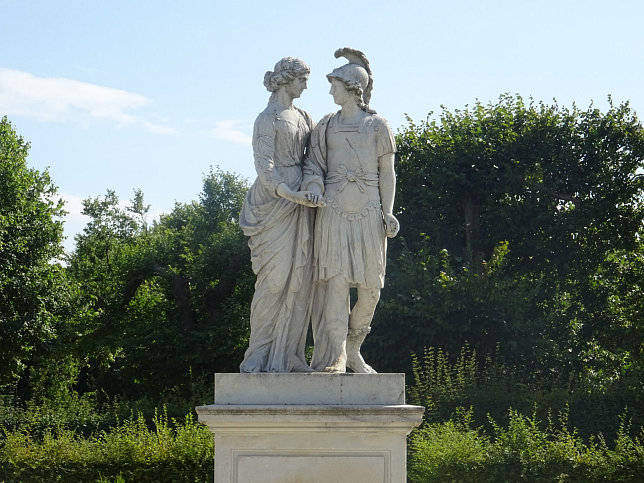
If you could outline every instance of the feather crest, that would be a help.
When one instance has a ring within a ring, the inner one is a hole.
[[[347,47],[336,49],[334,56],[337,58],[344,57],[351,63],[357,64],[363,67],[366,71],[368,75],[368,84],[363,93],[363,101],[368,106],[371,98],[371,94],[373,87],[373,81],[372,72],[370,68],[368,60],[363,52],[359,50]]]
[[[356,49],[345,47],[336,50],[334,54],[336,58],[345,57],[350,63],[354,63],[360,65],[371,75],[371,70],[369,66],[369,62],[364,53]]]

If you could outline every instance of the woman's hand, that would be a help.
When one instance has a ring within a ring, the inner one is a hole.
[[[398,221],[393,214],[389,213],[385,213],[384,216],[385,231],[387,237],[392,238],[396,236],[399,230],[400,226]]]
[[[325,206],[324,200],[321,194],[311,191],[300,191],[296,192],[291,190],[285,183],[281,183],[277,189],[277,194],[282,197],[288,200],[305,206],[314,207]]]
[[[299,194],[303,194],[305,198],[308,202],[314,204],[311,206],[325,206],[325,203],[322,195],[319,193],[311,191],[303,191],[296,193]]]

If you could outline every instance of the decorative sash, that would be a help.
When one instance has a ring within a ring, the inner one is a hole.
[[[359,190],[364,193],[366,189],[366,186],[378,186],[378,174],[368,173],[361,167],[355,170],[350,170],[344,165],[340,165],[337,171],[332,172],[328,172],[325,178],[325,184],[330,184],[341,183],[336,190],[342,192],[349,182],[355,183]]]

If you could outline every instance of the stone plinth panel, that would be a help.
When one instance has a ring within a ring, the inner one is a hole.
[[[404,374],[216,374],[215,379],[215,404],[198,407],[199,420],[208,425],[215,435],[215,483],[298,482],[373,483],[377,482],[402,483],[406,482],[406,435],[421,422],[424,408],[404,404]]]

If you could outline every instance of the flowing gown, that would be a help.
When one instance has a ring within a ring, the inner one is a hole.
[[[253,136],[253,150],[258,177],[246,195],[240,216],[240,226],[249,239],[252,267],[257,277],[250,318],[251,334],[248,348],[240,368],[240,372],[284,372],[307,370],[304,353],[311,306],[313,224],[315,210],[282,198],[275,192],[280,183],[285,183],[292,191],[299,191],[302,180],[302,162],[314,123],[305,111],[297,109],[297,122],[281,118],[275,108],[270,105],[256,119]]]

